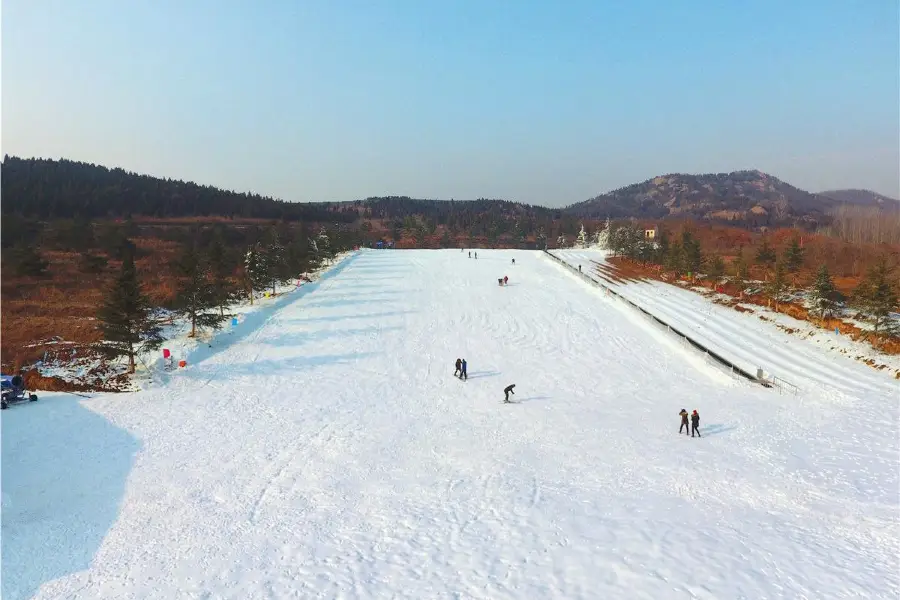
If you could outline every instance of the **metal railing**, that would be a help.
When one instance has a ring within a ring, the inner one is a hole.
[[[582,277],[585,281],[602,289],[608,294],[612,295],[643,314],[656,323],[662,326],[682,339],[687,343],[722,365],[730,369],[732,373],[736,374],[752,382],[768,387],[772,387],[773,383],[763,378],[759,378],[754,374],[737,365],[725,357],[710,349],[639,305],[620,294],[615,290],[569,264],[545,249],[544,253],[574,273]],[[797,390],[795,386],[780,379],[778,384],[786,384]]]
[[[794,396],[798,395],[800,390],[797,386],[777,376],[772,376],[771,385],[777,389],[780,394],[788,393]]]

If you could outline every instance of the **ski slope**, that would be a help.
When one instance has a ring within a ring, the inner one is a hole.
[[[221,334],[201,360],[145,391],[86,399],[52,393],[2,413],[2,598],[704,598],[896,598],[898,593],[898,408],[895,398],[859,389],[793,399],[735,379],[538,252],[479,250],[477,260],[449,251],[364,251],[340,263],[307,293],[287,299],[234,335]],[[702,439],[678,435],[680,408],[700,410]],[[456,357],[468,359],[469,381],[451,375]],[[504,386],[516,383],[515,404],[502,404]]]
[[[849,356],[827,351],[822,345],[778,329],[774,324],[761,321],[756,314],[739,313],[732,308],[714,303],[704,296],[680,287],[653,280],[621,282],[597,274],[595,264],[605,262],[605,251],[590,249],[553,250],[553,254],[574,267],[582,266],[583,272],[691,337],[708,348],[726,357],[746,371],[755,374],[761,367],[768,379],[777,378],[799,387],[802,394],[818,397],[826,395],[837,401],[844,397],[863,397],[876,396],[900,399],[900,383],[891,377],[890,372],[875,373],[872,368],[852,358],[862,347],[871,355],[872,349],[850,339],[831,339],[829,346],[856,346],[857,350]]]

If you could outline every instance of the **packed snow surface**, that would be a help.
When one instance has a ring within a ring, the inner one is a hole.
[[[583,274],[609,288],[733,363],[753,375],[761,368],[765,378],[780,383],[786,382],[785,389],[816,396],[829,395],[839,402],[842,395],[889,396],[900,402],[900,382],[893,378],[893,369],[885,369],[874,375],[871,367],[853,358],[859,356],[900,367],[897,357],[879,354],[869,345],[761,307],[752,306],[748,312],[741,313],[730,307],[714,303],[708,298],[693,291],[659,281],[620,281],[596,272],[594,267],[605,262],[606,251],[591,249],[554,250],[553,254],[575,268],[581,265]],[[806,334],[802,336],[781,330],[775,325],[779,322]]]
[[[225,334],[192,363],[141,392],[83,399],[63,394],[42,394],[40,401],[3,411],[2,598],[615,598],[896,598],[898,594],[898,400],[871,369],[854,371],[860,383],[790,397],[735,378],[540,252],[479,250],[477,260],[457,251],[367,251],[348,258],[322,277],[316,287],[289,297]],[[700,411],[702,439],[678,434],[680,408]],[[779,355],[788,368],[805,369],[807,350]],[[456,357],[467,358],[469,379],[461,382],[452,375]],[[515,382],[515,404],[503,404],[502,389]]]

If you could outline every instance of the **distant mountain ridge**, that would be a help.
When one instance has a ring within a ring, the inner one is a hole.
[[[164,218],[222,216],[232,218],[274,219],[351,224],[364,220],[418,217],[464,230],[506,230],[506,224],[515,222],[519,230],[529,231],[563,221],[566,229],[582,220],[634,218],[653,220],[686,218],[751,228],[762,227],[800,226],[811,229],[831,223],[837,209],[849,205],[874,210],[900,210],[900,201],[866,190],[836,190],[815,194],[798,188],[758,169],[714,174],[667,174],[636,183],[560,209],[496,199],[458,200],[428,200],[399,196],[377,197],[339,202],[294,203],[249,193],[232,192],[205,185],[141,175],[120,169],[66,160],[25,159],[7,156],[2,163],[2,213],[43,219],[145,216]]]
[[[900,210],[900,200],[879,194],[870,190],[862,189],[841,189],[839,190],[830,190],[821,192],[818,194],[832,199],[840,203],[882,208],[888,210]]]
[[[585,218],[620,218],[631,217],[657,219],[674,218],[688,218],[732,223],[736,225],[755,226],[817,225],[829,221],[827,211],[839,203],[834,199],[799,189],[775,177],[757,170],[711,174],[667,174],[633,184],[567,207],[566,212]]]

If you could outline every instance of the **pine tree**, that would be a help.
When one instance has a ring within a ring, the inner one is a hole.
[[[659,265],[664,265],[670,252],[670,240],[668,232],[661,228],[657,236],[657,237],[654,255],[654,262]]]
[[[653,242],[644,238],[643,234],[640,230],[636,230],[636,234],[635,253],[637,259],[642,263],[646,265],[654,260],[655,252],[655,247]]]
[[[722,257],[717,254],[714,254],[706,258],[706,269],[708,274],[715,283],[724,275],[725,267]]]
[[[767,291],[774,304],[774,308],[777,313],[778,310],[778,303],[784,301],[788,290],[787,283],[785,277],[785,266],[780,260],[775,266],[774,276],[767,286]]]
[[[324,226],[322,226],[317,237],[318,248],[322,254],[323,259],[329,262],[333,260],[334,256],[334,250],[330,239]]]
[[[288,245],[286,253],[286,264],[291,277],[299,276],[309,268],[309,251],[308,246],[304,240],[297,238]]]
[[[588,235],[585,229],[583,224],[581,224],[580,230],[577,237],[577,242],[580,248],[587,248],[588,244]]]
[[[191,321],[191,332],[188,337],[195,337],[198,329],[218,327],[226,318],[222,310],[215,312],[215,308],[220,308],[219,298],[216,287],[209,277],[210,273],[209,267],[201,260],[201,256],[193,245],[185,246],[184,251],[176,263],[175,268],[180,280],[175,299],[175,309]]]
[[[329,260],[333,257],[331,250],[330,243],[325,227],[323,226],[315,237],[311,237],[309,240],[310,247],[315,257],[317,264],[321,264],[322,261]],[[415,221],[411,220],[411,227],[415,227]],[[412,217],[408,217],[408,219],[412,219]]]
[[[890,315],[896,309],[898,300],[897,293],[894,287],[888,279],[888,270],[885,259],[881,259],[874,267],[870,268],[865,279],[859,285],[853,293],[852,304],[865,315],[867,320],[872,323],[875,335],[882,334],[890,336],[900,334],[900,323]]]
[[[833,315],[837,307],[837,303],[835,299],[836,291],[826,265],[822,264],[818,270],[814,284],[809,297],[810,307],[810,312],[819,316],[820,320]]]
[[[254,291],[263,289],[268,284],[268,271],[264,255],[257,246],[251,246],[245,254],[244,261],[244,267],[245,279],[249,292],[251,306],[253,303]]]
[[[612,250],[611,243],[612,226],[609,217],[607,217],[604,227],[598,234],[597,239],[597,244],[600,249],[607,250]]]
[[[761,265],[770,266],[776,262],[777,258],[774,250],[772,249],[767,240],[764,239],[756,254],[756,262]]]
[[[98,312],[100,327],[105,343],[99,346],[100,351],[111,357],[128,356],[128,373],[135,373],[135,357],[137,352],[153,350],[159,347],[162,343],[161,329],[152,318],[152,312],[148,299],[142,294],[136,271],[133,252],[126,251],[124,257],[120,274],[108,292],[103,306]]]
[[[281,237],[275,228],[269,230],[265,244],[265,259],[267,279],[267,285],[271,285],[273,297],[276,292],[276,284],[289,278],[287,271],[287,264],[286,260],[285,249],[281,241]]]
[[[27,242],[21,242],[15,246],[4,255],[4,258],[11,259],[15,274],[19,276],[28,276],[41,277],[47,274],[48,261],[44,260],[33,245]]]
[[[743,253],[742,247],[733,263],[734,273],[734,282],[738,289],[740,298],[743,299],[743,294],[747,286],[747,281],[749,277],[749,269]]]
[[[702,254],[699,241],[695,239],[689,231],[682,232],[682,241],[681,243],[684,255],[684,266],[688,271],[694,275],[700,270],[703,260]]]
[[[107,257],[87,252],[82,254],[79,263],[79,270],[84,273],[91,274],[95,274],[102,273],[107,266],[108,262]]]
[[[794,236],[784,254],[784,260],[787,271],[791,273],[796,273],[802,267],[805,251],[800,245],[798,237]]]
[[[665,263],[664,265],[667,270],[673,273],[676,278],[678,278],[684,273],[685,265],[684,253],[681,244],[676,241],[670,245],[669,252],[665,259]]]
[[[625,226],[620,228],[616,232],[616,240],[617,248],[622,255],[632,260],[640,260],[647,255],[648,248],[641,228],[633,226]]]
[[[235,289],[231,279],[235,269],[235,263],[226,245],[220,230],[215,230],[206,251],[206,261],[209,267],[216,296],[221,316],[225,317],[225,306],[234,299]]]

